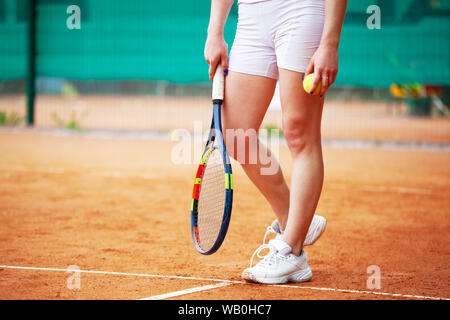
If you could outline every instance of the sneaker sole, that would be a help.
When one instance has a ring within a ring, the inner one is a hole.
[[[313,237],[312,235],[311,240],[307,239],[305,239],[304,247],[305,246],[306,246],[314,244],[320,237],[324,232],[326,228],[326,225],[327,223],[325,218],[321,216],[317,216],[316,221],[317,219],[317,223],[315,225],[311,225],[310,228],[313,228],[314,232],[313,233]]]
[[[270,278],[260,277],[255,276],[249,272],[244,271],[242,274],[242,278],[249,282],[265,284],[284,284],[290,282],[296,283],[307,282],[311,280],[312,276],[312,272],[309,268],[306,270],[300,270],[286,276]]]

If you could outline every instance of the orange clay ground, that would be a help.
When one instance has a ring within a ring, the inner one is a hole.
[[[195,251],[191,241],[189,207],[196,164],[176,165],[170,160],[174,141],[117,138],[103,139],[76,134],[61,136],[22,129],[17,131],[5,129],[0,132],[0,299],[139,299],[187,289],[224,283],[228,285],[189,294],[176,295],[172,299],[409,299],[450,298],[450,153],[414,150],[350,149],[324,148],[325,168],[325,183],[317,212],[328,219],[327,231],[316,244],[306,249],[313,277],[310,283],[269,286],[244,283],[240,277],[241,271],[248,266],[253,251],[261,244],[265,229],[274,219],[268,205],[238,166],[234,165],[235,200],[229,232],[221,249],[212,256],[202,256]],[[68,289],[67,282],[72,275],[64,270],[74,265],[85,271],[103,271],[98,273],[81,272],[79,289]],[[381,272],[380,289],[367,288],[367,267],[376,265]],[[290,173],[289,151],[281,146],[280,161],[288,181]],[[10,267],[31,267],[26,269]]]

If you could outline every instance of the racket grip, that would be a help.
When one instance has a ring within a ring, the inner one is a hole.
[[[213,78],[212,98],[213,102],[215,100],[222,102],[224,98],[224,76],[223,69],[221,63],[218,63],[217,67],[216,68],[215,74]]]

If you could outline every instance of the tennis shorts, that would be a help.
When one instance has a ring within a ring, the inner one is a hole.
[[[278,68],[281,68],[303,73],[305,72],[310,60],[320,43],[323,29],[325,13],[325,0],[272,0],[258,1],[252,0],[251,2],[239,1],[239,13],[236,34],[229,57],[229,70],[246,74],[264,76],[278,80]]]

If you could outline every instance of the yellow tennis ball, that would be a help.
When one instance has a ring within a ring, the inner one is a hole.
[[[311,94],[311,89],[314,79],[314,73],[312,73],[303,78],[303,87],[305,91],[309,94]],[[320,92],[322,83],[320,81],[316,89],[312,94],[314,95],[318,95]]]

